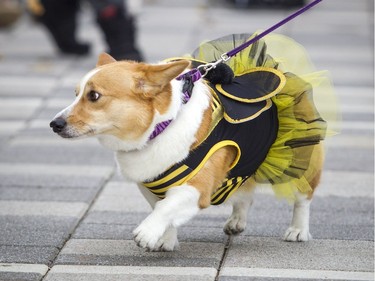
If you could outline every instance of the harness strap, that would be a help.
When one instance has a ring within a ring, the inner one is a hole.
[[[198,81],[202,76],[199,70],[197,69],[193,69],[188,72],[177,77],[176,80],[184,80],[184,84],[182,90],[183,94],[182,99],[182,103],[185,104],[190,100],[192,92],[194,86],[194,82]],[[157,124],[149,137],[149,141],[153,139],[163,132],[170,124],[173,120],[171,118],[170,120],[164,121]]]
[[[183,97],[183,104],[185,104],[190,100],[192,92],[194,86],[194,82],[198,81],[202,76],[201,72],[197,69],[195,68],[186,73],[183,74],[177,77],[176,80],[184,80],[184,83],[182,91],[184,96]]]

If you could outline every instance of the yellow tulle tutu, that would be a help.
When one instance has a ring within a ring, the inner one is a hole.
[[[274,68],[282,71],[287,79],[284,87],[272,100],[278,109],[279,129],[276,140],[271,147],[266,158],[254,175],[256,182],[264,184],[271,183],[274,191],[277,196],[293,200],[297,190],[304,193],[313,191],[309,183],[321,169],[320,159],[315,159],[316,155],[313,151],[321,148],[317,145],[328,135],[332,135],[338,132],[337,126],[339,119],[336,99],[328,72],[315,70],[304,48],[293,40],[283,35],[271,34],[251,45],[226,62],[237,76],[255,67],[261,67]],[[192,57],[197,60],[208,62],[217,61],[221,55],[244,43],[257,34],[235,34],[203,43],[193,52]]]

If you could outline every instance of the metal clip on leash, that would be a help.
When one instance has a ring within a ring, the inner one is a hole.
[[[205,77],[210,70],[215,69],[217,65],[223,62],[224,62],[228,61],[231,57],[228,56],[227,53],[225,53],[221,55],[221,59],[220,59],[213,63],[209,63],[202,65],[201,65],[196,68],[201,72],[202,77]]]
[[[228,60],[244,49],[260,39],[276,29],[303,13],[317,4],[323,0],[316,0],[303,7],[297,11],[281,21],[266,30],[248,41],[241,45],[226,53],[222,54],[220,59],[215,62],[201,65],[196,68],[201,72],[201,77],[205,77],[210,70],[215,69],[217,65]]]

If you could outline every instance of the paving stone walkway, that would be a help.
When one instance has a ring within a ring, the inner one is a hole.
[[[103,148],[94,140],[90,139],[71,142],[60,139],[52,133],[48,125],[54,114],[70,103],[74,97],[74,86],[84,74],[95,65],[97,54],[105,48],[101,35],[89,10],[84,9],[79,32],[80,36],[94,45],[93,55],[85,58],[59,57],[43,30],[26,16],[10,30],[0,30],[0,280],[44,281],[177,280],[211,281],[288,280],[374,280],[374,23],[374,2],[370,0],[325,0],[311,11],[277,31],[294,38],[306,47],[318,69],[326,69],[331,71],[343,116],[341,134],[327,141],[328,152],[322,184],[312,205],[311,218],[311,232],[315,239],[307,243],[286,243],[280,239],[291,218],[292,207],[264,191],[258,193],[248,220],[248,228],[242,235],[230,238],[223,233],[222,228],[231,209],[225,206],[209,208],[179,230],[180,250],[172,253],[150,253],[136,247],[130,233],[151,210],[133,184],[124,182],[116,169],[112,153]],[[192,1],[146,0],[138,17],[139,42],[147,60],[152,62],[191,52],[201,41],[213,39],[230,33],[251,32],[268,27],[290,14],[291,10],[269,9],[235,9],[227,1]]]

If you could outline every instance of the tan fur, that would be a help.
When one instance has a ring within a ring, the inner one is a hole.
[[[203,209],[209,207],[211,203],[211,196],[222,183],[226,177],[230,166],[233,162],[237,153],[233,147],[228,146],[220,149],[213,154],[198,173],[192,179],[188,181],[188,184],[192,185],[198,190],[200,194],[199,207]]]
[[[116,61],[113,57],[106,53],[101,53],[98,58],[97,64],[96,65],[97,67],[100,66],[114,62],[116,62]]]
[[[319,170],[318,170],[309,182],[310,186],[311,186],[312,190],[313,191],[308,194],[308,199],[310,199],[311,200],[316,189],[320,182],[323,165],[325,156],[324,153],[324,148],[322,143],[316,145],[314,149],[311,161],[318,163]]]
[[[116,65],[106,66],[116,60],[106,54],[101,54],[96,65],[103,69],[95,74],[95,79],[90,79],[85,86],[84,93],[82,97],[74,108],[67,120],[70,125],[74,126],[76,130],[85,134],[95,133],[110,134],[124,140],[134,140],[142,136],[150,126],[154,116],[156,110],[161,114],[165,113],[169,106],[171,101],[171,87],[169,82],[183,71],[190,63],[187,61],[181,61],[160,65],[149,65],[142,63],[136,63],[127,61],[119,62]],[[90,102],[87,96],[90,91],[101,93],[101,98],[95,102]],[[91,124],[95,124],[95,128],[104,128],[99,132],[93,132]],[[106,82],[110,79],[111,81],[110,85]],[[81,91],[78,86],[77,92]]]

